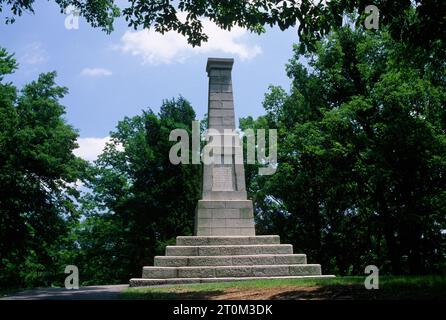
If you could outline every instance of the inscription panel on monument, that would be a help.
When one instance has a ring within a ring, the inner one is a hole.
[[[226,166],[223,166],[219,167],[214,167],[212,172],[213,176],[212,190],[215,191],[233,191],[233,182],[232,167]]]

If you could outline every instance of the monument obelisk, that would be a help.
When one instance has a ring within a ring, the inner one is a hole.
[[[206,69],[209,77],[208,132],[206,137],[209,141],[203,153],[208,149],[210,161],[203,161],[203,182],[202,199],[198,201],[195,217],[195,236],[177,236],[175,245],[165,247],[166,256],[155,256],[154,266],[144,266],[142,272],[142,278],[129,279],[131,287],[165,284],[176,284],[204,282],[249,280],[254,279],[286,279],[334,277],[321,274],[321,266],[317,264],[307,264],[306,254],[293,254],[293,245],[280,243],[280,237],[276,235],[255,235],[252,201],[247,199],[241,144],[235,129],[234,104],[231,74],[234,59],[209,58]]]
[[[234,59],[208,58],[206,70],[209,78],[208,121],[208,140],[213,142],[211,150],[212,154],[210,164],[203,164],[203,181],[202,200],[198,200],[195,222],[195,236],[255,236],[252,201],[247,199],[244,168],[242,157],[242,149],[239,136],[235,131],[235,125],[234,104],[231,75]]]

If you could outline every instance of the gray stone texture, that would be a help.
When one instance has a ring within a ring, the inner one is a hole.
[[[182,267],[205,266],[217,266],[264,265],[277,265],[306,264],[307,260],[304,254],[262,254],[258,255],[246,255],[224,256],[177,256],[155,257],[155,267]]]
[[[166,246],[166,256],[155,257],[155,267],[143,267],[143,279],[130,279],[130,286],[132,287],[167,284],[179,284],[245,280],[256,279],[287,279],[310,278],[326,278],[334,276],[322,276],[321,271],[321,266],[317,264],[307,264],[306,254],[292,254],[293,249],[291,245],[280,244],[279,236],[222,236],[218,237],[192,236],[183,236],[177,237],[177,246]]]
[[[176,246],[166,246],[166,256],[210,256],[233,255],[247,255],[270,254],[292,254],[293,250],[292,246],[288,244],[261,244],[257,245],[222,245]]]
[[[245,281],[254,280],[261,280],[278,279],[282,280],[301,279],[327,279],[334,278],[334,275],[316,275],[312,276],[266,276],[246,277],[242,277],[204,278],[184,278],[162,279],[140,279],[136,278],[130,279],[130,287],[141,287],[159,285],[191,284],[196,283],[204,283],[227,282]]]
[[[237,164],[235,159],[239,159],[242,151],[240,140],[238,134],[234,132],[235,124],[234,104],[231,75],[233,63],[233,59],[209,59],[206,68],[209,77],[208,108],[208,117],[209,133],[212,137],[213,145],[213,164],[204,164],[203,173],[203,186],[202,197],[197,206],[195,221],[195,235],[200,236],[255,236],[252,202],[247,198],[243,165]],[[217,134],[210,129],[218,130]],[[241,202],[232,202],[237,200]]]
[[[298,276],[321,275],[321,270],[320,265],[308,264],[301,265],[254,265],[210,266],[197,266],[175,267],[143,267],[143,278],[156,279],[183,278],[207,278],[244,277],[258,277],[281,276]]]
[[[201,236],[178,236],[176,240],[177,245],[187,245],[191,246],[204,245],[235,245],[274,244],[280,244],[280,237],[276,235],[268,235],[264,236],[223,236],[219,237],[215,236],[207,236],[209,237]]]
[[[255,229],[253,215],[253,206],[251,200],[199,200],[197,207],[195,222],[196,234],[200,236],[255,236]],[[225,197],[224,192],[222,192],[222,196]]]

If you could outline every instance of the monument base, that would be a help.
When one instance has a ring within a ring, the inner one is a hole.
[[[255,236],[255,230],[253,214],[253,205],[251,200],[199,200],[196,211],[195,220],[195,236]]]
[[[166,256],[155,256],[154,266],[144,267],[141,279],[134,278],[130,280],[130,287],[146,286],[164,284],[202,283],[226,281],[235,281],[259,279],[287,279],[310,278],[329,278],[334,276],[321,274],[321,266],[317,264],[307,264],[306,254],[293,254],[293,245],[281,244],[279,236],[178,236],[176,242],[176,246],[166,246]]]

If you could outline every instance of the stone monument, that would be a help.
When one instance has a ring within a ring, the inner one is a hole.
[[[317,264],[307,264],[306,254],[294,254],[292,245],[280,244],[280,238],[276,235],[256,236],[254,222],[252,201],[247,199],[241,144],[238,135],[234,132],[235,124],[234,105],[231,74],[234,59],[209,58],[206,69],[209,78],[208,131],[209,144],[212,144],[211,161],[203,164],[203,178],[202,199],[198,201],[195,217],[195,236],[178,236],[175,246],[166,246],[166,256],[156,256],[154,262],[155,266],[143,266],[142,277],[129,280],[131,287],[165,284],[172,284],[278,278],[310,278],[333,277],[329,275],[321,276],[321,266]]]
[[[198,200],[195,222],[195,235],[200,236],[255,236],[252,201],[247,199],[244,169],[242,157],[242,149],[239,137],[235,132],[235,120],[231,73],[234,59],[209,59],[206,68],[209,77],[208,138],[213,143],[212,150],[212,160],[210,164],[203,164],[203,185],[202,200]]]

